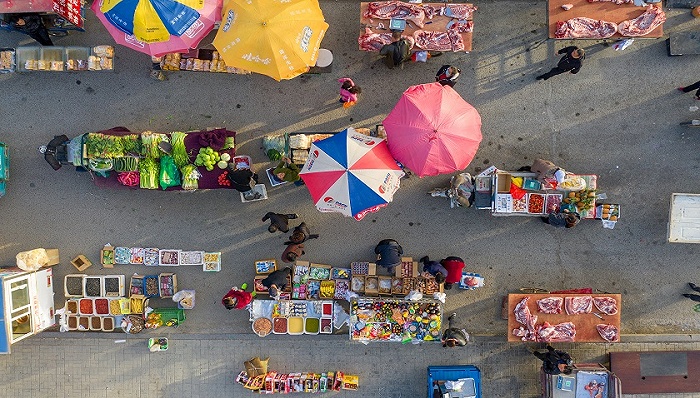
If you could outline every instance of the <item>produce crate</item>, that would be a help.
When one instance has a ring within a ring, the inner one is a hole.
[[[159,285],[159,279],[158,275],[146,275],[143,279],[143,294],[147,297],[152,297],[159,296],[160,292]]]
[[[134,295],[144,295],[145,277],[143,275],[133,274],[130,281],[129,296]]]
[[[160,315],[163,322],[165,323],[172,319],[176,320],[178,325],[185,321],[186,317],[185,316],[185,310],[177,308],[157,308],[152,312]]]
[[[255,268],[256,274],[269,274],[277,269],[276,259],[266,259],[264,260],[255,260]]]
[[[105,245],[101,251],[101,263],[104,268],[113,268],[115,261],[115,256],[114,247],[110,245]]]

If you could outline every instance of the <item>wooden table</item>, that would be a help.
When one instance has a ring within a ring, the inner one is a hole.
[[[548,0],[548,18],[549,38],[555,38],[556,27],[557,21],[565,21],[577,17],[584,17],[611,22],[618,24],[623,21],[633,19],[645,12],[646,7],[638,7],[631,3],[619,5],[609,1],[589,3],[587,0]],[[648,34],[639,38],[658,38],[663,36],[663,23]],[[567,11],[560,7],[564,4],[573,4],[574,7]],[[622,38],[622,34],[616,33],[610,39]],[[561,39],[564,40],[572,40],[570,39]]]
[[[515,320],[514,311],[515,307],[520,301],[526,297],[531,297],[527,304],[530,312],[538,317],[536,324],[541,324],[546,321],[553,325],[569,321],[575,325],[576,331],[575,342],[606,342],[599,334],[596,328],[596,324],[613,324],[620,330],[621,298],[621,294],[508,294],[508,342],[517,342],[522,341],[520,337],[513,335],[513,330],[525,325],[523,325]],[[593,306],[593,312],[599,312],[604,319],[602,320],[591,313],[590,314],[568,315],[562,307],[562,314],[548,314],[540,313],[537,308],[537,300],[547,297],[574,297],[577,296],[611,297],[617,300],[618,313],[614,315],[607,315],[600,312]]]
[[[611,371],[615,373],[620,380],[623,394],[691,393],[700,391],[700,351],[648,351],[646,352],[610,352],[610,359]]]
[[[362,26],[360,31],[360,35],[365,34],[365,27],[369,27],[374,33],[391,33],[388,29],[389,23],[389,19],[381,19],[375,18],[371,19],[363,17],[368,6],[368,2],[360,2],[360,22]],[[429,31],[438,31],[443,32],[447,30],[447,24],[452,18],[440,15],[436,15],[431,19],[425,18],[425,24],[422,30]],[[472,32],[462,33],[462,38],[464,42],[465,52],[472,52]],[[412,36],[415,31],[421,29],[408,20],[403,35]],[[423,3],[423,5],[428,5],[436,7],[445,7],[448,3]],[[381,30],[377,28],[379,21],[386,27],[386,30]],[[413,48],[420,51],[418,47]],[[461,6],[462,3],[455,3]],[[419,6],[421,4],[412,4]],[[466,2],[464,5],[470,4]]]

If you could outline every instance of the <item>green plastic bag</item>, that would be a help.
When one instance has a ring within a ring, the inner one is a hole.
[[[165,155],[160,158],[160,171],[159,178],[160,186],[164,191],[169,187],[181,185],[181,174],[174,162],[173,157],[169,155]]]

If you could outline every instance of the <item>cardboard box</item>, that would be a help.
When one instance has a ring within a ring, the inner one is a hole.
[[[343,377],[342,388],[344,390],[357,390],[359,386],[359,377],[355,375],[344,375]]]
[[[419,275],[418,262],[413,261],[412,257],[401,257],[401,266],[395,267],[395,277],[415,277]]]
[[[81,272],[88,268],[92,265],[91,261],[86,258],[86,256],[81,254],[72,260],[71,259],[71,264],[80,272]]]
[[[309,279],[325,280],[329,280],[331,276],[331,266],[323,264],[311,263],[309,275]]]
[[[331,279],[350,279],[351,273],[351,272],[350,268],[339,268],[333,267],[331,270]]]
[[[307,261],[296,261],[292,273],[292,282],[296,284],[306,284],[309,278],[310,267],[310,263]]]
[[[365,295],[370,296],[377,296],[379,292],[378,287],[378,277],[376,276],[366,276],[365,279]]]
[[[350,265],[351,275],[376,275],[376,264],[368,262],[352,262]]]
[[[388,276],[378,276],[378,294],[381,295],[386,296],[390,296],[392,293],[392,277]]]
[[[350,280],[342,279],[337,279],[339,280],[335,280],[335,288],[334,299],[339,300],[345,299],[346,298],[345,293],[351,290],[350,287]]]
[[[502,172],[497,172],[495,177],[496,179],[496,183],[497,193],[509,193],[511,186],[511,178],[512,178],[511,174]]]
[[[353,275],[352,277],[350,286],[352,291],[359,294],[364,294],[365,292],[365,280],[366,276],[364,275]]]
[[[129,296],[134,295],[144,295],[144,276],[142,275],[135,274],[131,276],[129,287]]]
[[[403,290],[402,295],[406,295],[406,294],[410,293],[411,290],[414,290],[415,278],[402,278],[403,282],[402,286]]]
[[[277,264],[275,259],[265,259],[263,260],[256,260],[254,266],[255,264],[255,270],[257,275],[265,274],[269,274],[277,270]]]
[[[177,277],[175,273],[162,273],[158,275],[159,290],[159,294],[161,298],[168,298],[172,297],[177,290]],[[167,278],[171,278],[170,283],[166,282]]]
[[[494,207],[494,212],[499,213],[513,213],[513,199],[512,195],[508,193],[509,194],[496,194],[495,198]]]
[[[500,171],[494,166],[490,166],[477,175],[477,177],[485,177],[490,176],[496,172]]]
[[[101,263],[104,268],[113,268],[115,263],[114,254],[114,247],[110,245],[106,245],[101,249],[100,258]]]
[[[392,280],[392,286],[391,293],[394,295],[401,295],[403,292],[403,278],[399,277],[393,277]]]
[[[133,295],[129,297],[130,303],[130,310],[132,314],[143,314],[144,309],[146,305],[146,297],[143,295]]]
[[[45,249],[46,254],[48,258],[47,264],[43,266],[45,267],[49,267],[54,265],[58,265],[60,262],[59,254],[59,250],[57,249]]]
[[[477,177],[475,180],[475,188],[476,192],[490,192],[491,190],[491,177]]]
[[[525,178],[523,182],[523,184],[522,188],[526,190],[540,190],[542,186],[542,184],[538,181],[534,179],[529,178]]]
[[[307,285],[306,292],[306,299],[318,300],[320,297],[320,291],[321,281],[317,280],[315,280],[309,279]]]
[[[334,297],[335,293],[335,287],[336,285],[334,280],[324,280],[320,282],[320,292],[319,297],[322,299],[331,299]]]

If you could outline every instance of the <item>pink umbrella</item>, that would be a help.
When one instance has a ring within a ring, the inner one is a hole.
[[[222,0],[204,0],[201,8],[195,9],[199,16],[181,35],[170,35],[168,40],[164,41],[150,42],[145,42],[140,40],[132,34],[128,33],[114,25],[101,10],[102,5],[106,0],[95,0],[91,7],[99,19],[107,29],[117,43],[141,52],[154,56],[161,56],[168,53],[181,52],[187,52],[191,49],[196,47],[204,37],[212,31],[216,22],[221,20],[221,16]],[[135,24],[140,21],[134,21]]]
[[[480,116],[475,108],[464,100],[453,88],[436,83],[410,86],[403,94],[395,107],[383,121],[383,125],[386,131],[389,149],[394,158],[419,176],[427,176],[451,173],[466,168],[475,156],[482,138]]]

